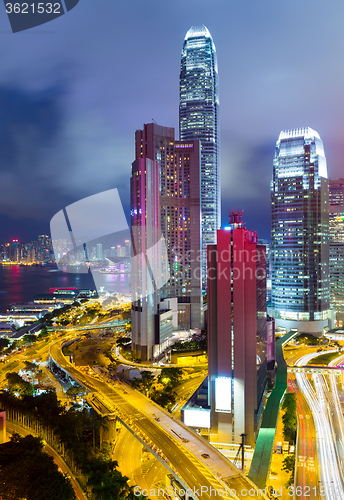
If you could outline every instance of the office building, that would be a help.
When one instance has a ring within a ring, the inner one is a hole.
[[[100,244],[99,242],[96,246],[96,260],[100,260],[99,261],[103,260],[103,250],[101,242]]]
[[[181,58],[180,86],[179,125],[180,139],[184,141],[201,140],[201,200],[202,222],[202,265],[203,271],[202,282],[203,290],[206,291],[206,266],[207,244],[216,244],[216,231],[221,227],[221,205],[219,141],[219,99],[217,58],[215,45],[208,29],[204,25],[189,28],[184,40]]]
[[[336,311],[337,325],[342,327],[344,323],[344,179],[329,180],[329,235],[330,239],[329,248],[329,265],[330,287],[330,298],[331,308]]]
[[[329,292],[329,201],[326,158],[322,141],[317,132],[308,127],[281,132],[277,141],[273,166],[273,174],[271,186],[272,233],[271,254],[272,276],[271,313],[275,320],[276,327],[297,328],[300,333],[309,333],[319,336],[327,326],[330,315]]]
[[[211,410],[211,439],[227,443],[241,443],[241,434],[246,434],[245,443],[254,446],[259,427],[264,404],[267,375],[266,344],[267,338],[266,285],[266,250],[264,245],[259,245],[256,231],[247,231],[242,222],[242,212],[235,213],[231,211],[229,228],[217,231],[217,244],[208,246],[207,256],[208,274],[208,399]]]
[[[174,139],[174,129],[151,123],[144,125],[143,130],[136,131],[136,160],[143,158],[148,158],[157,162],[159,166],[159,211],[160,229],[165,241],[167,250],[170,274],[170,278],[160,291],[160,299],[178,298],[178,325],[180,329],[202,329],[202,301],[200,257],[201,253],[200,192],[200,145],[198,140],[178,141]]]
[[[159,257],[156,253],[156,244],[159,239],[159,226],[160,222],[159,213],[159,163],[148,158],[139,158],[132,163],[132,174],[130,187],[131,195],[131,224],[132,246],[132,274],[131,278],[132,310],[131,314],[132,328],[132,350],[136,358],[143,360],[151,360],[155,353],[155,346],[161,343],[156,326],[156,318],[160,295],[154,279],[154,272],[159,264]]]

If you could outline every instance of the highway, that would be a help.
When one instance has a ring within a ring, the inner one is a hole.
[[[129,478],[132,486],[138,485],[143,489],[153,490],[157,491],[159,486],[159,480],[164,479],[167,472],[165,467],[149,452],[142,454],[142,444],[138,441],[134,435],[125,428],[123,428],[116,443],[112,459],[118,462],[121,473]],[[149,494],[150,498],[152,500],[160,497]]]
[[[190,489],[197,492],[195,497],[206,500],[213,498],[211,489],[223,494],[226,485],[236,491],[237,498],[247,498],[247,492],[251,489],[255,490],[254,485],[242,475],[238,469],[205,441],[182,424],[161,410],[161,422],[157,423],[152,417],[152,413],[159,411],[157,407],[141,394],[126,387],[127,398],[119,388],[102,380],[98,380],[81,373],[67,361],[62,352],[62,342],[59,341],[50,346],[50,355],[55,362],[79,382],[93,392],[93,403],[101,412],[110,414],[115,413],[125,420],[139,435],[145,436],[154,443],[163,454],[174,471],[183,479]],[[190,442],[186,444],[179,440],[171,430],[173,428],[178,434],[189,438]],[[236,498],[235,495],[218,494],[217,498]],[[211,456],[206,462],[200,457],[205,452]],[[255,498],[265,498],[257,489]],[[224,479],[223,481],[214,471],[219,471]]]
[[[316,373],[309,374],[301,372],[288,375],[290,388],[297,394],[298,418],[297,460],[295,472],[295,487],[299,487],[300,494],[297,498],[306,499],[317,499],[336,500],[344,498],[343,461],[344,457],[344,430],[343,413],[338,388],[338,375],[328,370],[328,374]],[[307,365],[313,358],[319,356],[319,352],[312,352],[299,357],[293,356],[293,364],[299,367]],[[336,350],[326,350],[326,353],[338,351]],[[329,364],[335,365],[339,358]]]
[[[298,487],[301,495],[297,497],[301,500],[317,500],[321,498],[320,491],[318,491],[320,475],[319,476],[315,424],[311,409],[303,393],[299,388],[294,377],[291,374],[288,378],[288,384],[290,391],[295,393],[297,397],[297,409],[298,429],[297,438],[296,463],[294,481],[295,488]]]

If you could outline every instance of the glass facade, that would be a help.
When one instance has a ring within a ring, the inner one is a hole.
[[[202,329],[202,295],[200,266],[198,258],[201,251],[200,194],[200,142],[195,140],[185,141],[175,141],[174,136],[174,129],[152,123],[144,125],[144,129],[136,131],[136,158],[150,157],[159,163],[159,194],[160,228],[165,240],[169,262],[170,278],[166,284],[159,292],[161,298],[178,298],[178,304],[185,303],[190,304],[190,320],[187,324],[183,323],[183,327]]]
[[[271,187],[272,221],[272,290],[271,305],[274,317],[283,320],[306,321],[326,320],[328,316],[329,304],[329,201],[326,160],[322,141],[317,132],[308,127],[289,131],[281,132],[276,146]]]
[[[216,243],[216,232],[221,226],[219,143],[219,103],[217,59],[215,46],[208,29],[204,26],[190,28],[185,37],[181,57],[180,90],[179,125],[180,139],[186,141],[197,139],[201,141],[201,203],[202,237],[202,289],[206,290],[206,245]]]
[[[330,205],[329,222],[330,244],[330,258],[329,262],[330,280],[330,290],[331,308],[340,312],[344,312],[344,179],[337,180],[329,180],[329,197]]]

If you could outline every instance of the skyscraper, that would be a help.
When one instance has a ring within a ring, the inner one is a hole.
[[[246,443],[254,446],[264,403],[264,392],[266,388],[267,372],[266,350],[267,332],[266,288],[266,250],[264,245],[258,245],[258,237],[256,232],[247,230],[242,223],[241,213],[231,212],[229,230],[218,230],[217,235],[217,245],[208,245],[208,398],[211,409],[211,423],[212,433],[217,434],[219,442],[241,442],[241,433],[247,434]]]
[[[329,202],[326,160],[322,140],[317,132],[308,127],[281,132],[276,145],[271,188],[272,220],[272,240],[271,247],[272,269],[272,295],[271,300],[272,314],[276,321],[276,326],[298,329],[302,333],[311,333],[319,335],[328,324],[329,312],[329,246],[328,242],[329,232]]]
[[[197,139],[201,141],[201,200],[202,222],[202,284],[204,291],[206,287],[206,266],[207,244],[216,244],[216,231],[221,227],[221,206],[219,150],[219,102],[217,58],[215,46],[209,30],[203,25],[190,28],[185,37],[181,57],[180,87],[179,124],[180,139],[186,141]]]
[[[158,243],[160,239],[159,194],[159,163],[147,158],[139,158],[132,163],[132,174],[130,186],[131,196],[131,235],[132,243],[131,276],[132,309],[131,313],[132,327],[132,350],[135,356],[142,360],[150,360],[158,353],[161,348],[166,347],[172,332],[172,321],[171,314],[167,312],[162,319],[159,314],[160,291],[159,278],[165,271],[162,267],[162,260],[160,252],[161,247]]]
[[[201,329],[202,317],[202,307],[201,276],[199,266],[199,257],[201,250],[200,193],[200,144],[198,140],[178,141],[174,139],[174,129],[151,123],[144,125],[143,130],[137,130],[135,135],[136,151],[136,159],[149,158],[157,162],[159,166],[159,211],[160,229],[166,243],[170,273],[170,278],[159,292],[161,299],[178,298],[178,324],[181,329]]]
[[[329,250],[330,254],[329,261],[330,289],[330,296],[331,306],[336,312],[338,326],[343,326],[344,314],[344,179],[338,180],[329,180],[329,201],[330,205],[329,214],[329,227],[330,245]]]

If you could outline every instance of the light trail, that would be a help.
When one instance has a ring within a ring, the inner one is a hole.
[[[343,467],[344,455],[344,425],[343,418],[342,409],[339,397],[337,380],[335,374],[329,374],[330,390],[328,390],[327,397],[331,410],[333,410],[333,422],[337,422],[337,431],[335,434],[337,442],[338,457],[340,461],[341,465],[340,471],[341,469],[342,478],[344,479]]]
[[[344,360],[344,356],[343,354],[341,355],[337,358],[331,361],[331,362],[327,365],[332,367],[335,366],[342,366],[342,364]]]
[[[339,469],[337,449],[329,412],[323,389],[323,384],[318,374],[313,374],[313,378],[315,391],[307,375],[300,373],[296,373],[297,382],[305,397],[312,411],[316,428],[318,455],[321,479],[321,485],[324,489],[324,497],[327,500],[336,500],[344,498],[344,491],[341,473]]]
[[[323,354],[327,354],[331,353],[338,352],[338,349],[334,349],[332,350],[328,350],[321,352],[317,352],[308,354],[303,356],[296,361],[298,362],[295,362],[295,366],[304,366],[308,364],[312,359],[319,356]]]

